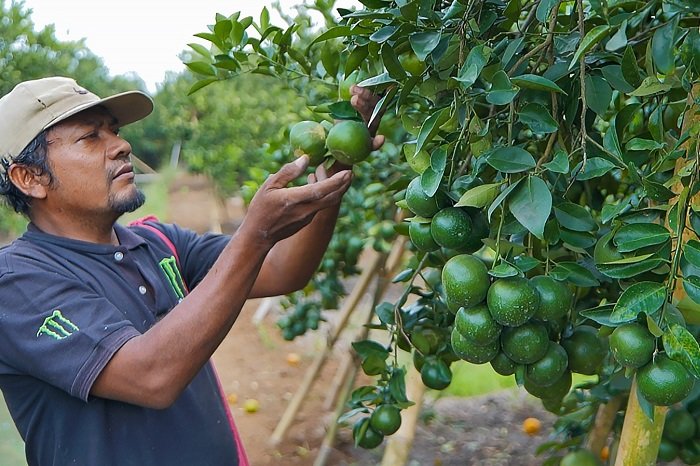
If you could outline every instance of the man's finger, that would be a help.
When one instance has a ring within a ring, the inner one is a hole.
[[[268,180],[270,185],[277,187],[283,187],[304,173],[309,163],[309,159],[307,155],[304,154],[296,159],[295,161],[287,163],[276,173],[271,176]]]
[[[385,136],[383,135],[376,135],[372,140],[372,150],[377,150],[382,147],[385,141]]]

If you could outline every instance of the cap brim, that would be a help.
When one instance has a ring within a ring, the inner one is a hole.
[[[144,118],[150,114],[154,107],[153,102],[149,96],[142,92],[138,91],[128,91],[78,106],[63,114],[58,118],[50,122],[44,129],[52,126],[74,115],[83,111],[94,107],[101,106],[108,110],[112,116],[116,117],[119,127],[124,126]]]

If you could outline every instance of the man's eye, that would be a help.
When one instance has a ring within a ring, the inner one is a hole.
[[[80,138],[82,140],[87,139],[91,139],[96,137],[97,136],[97,132],[95,130],[84,135]]]

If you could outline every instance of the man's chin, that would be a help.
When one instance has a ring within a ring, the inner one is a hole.
[[[145,194],[141,190],[135,189],[131,195],[120,198],[110,198],[110,206],[112,210],[119,214],[119,215],[132,212],[144,205],[146,198]]]

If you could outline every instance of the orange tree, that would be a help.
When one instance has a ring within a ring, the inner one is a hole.
[[[377,107],[402,126],[394,140],[401,148],[401,163],[380,155],[356,170],[366,181],[382,179],[378,198],[393,200],[409,217],[403,224],[413,244],[407,268],[394,279],[406,287],[399,300],[380,304],[375,310],[381,327],[391,334],[390,346],[369,340],[354,344],[366,373],[377,376],[375,384],[355,390],[347,417],[360,416],[353,430],[358,446],[374,447],[395,428],[394,408],[408,407],[397,350],[409,350],[425,385],[438,390],[451,383],[450,365],[458,359],[491,364],[496,372],[511,376],[560,418],[556,425],[557,441],[541,446],[549,464],[568,464],[613,433],[618,464],[655,464],[657,454],[691,463],[700,458],[700,432],[662,430],[667,407],[694,416],[700,412],[695,380],[700,374],[700,349],[697,340],[700,294],[700,217],[695,200],[699,188],[695,82],[700,71],[700,8],[693,0],[361,0],[362,9],[331,12],[332,2],[317,1],[312,8],[322,11],[325,25],[318,30],[303,22],[280,27],[271,24],[266,9],[258,19],[219,15],[206,33],[198,34],[212,46],[195,48],[198,56],[187,65],[202,78],[191,90],[247,72],[277,76],[293,85],[317,83],[334,91],[305,93],[319,120],[355,119],[343,91],[353,81],[382,95]],[[572,373],[590,375],[589,381],[572,388]],[[635,435],[647,438],[644,447],[632,443]]]

